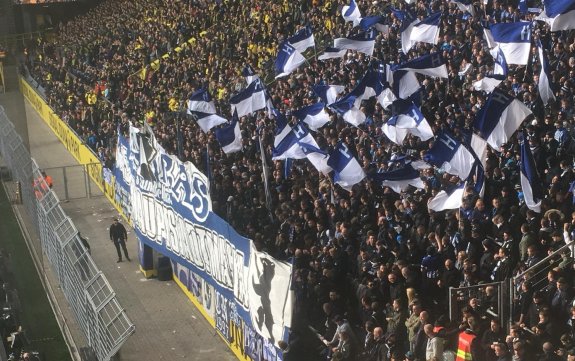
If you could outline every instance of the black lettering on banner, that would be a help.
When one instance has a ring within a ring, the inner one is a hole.
[[[244,254],[239,250],[227,239],[213,230],[190,222],[177,212],[170,206],[157,201],[151,196],[143,193],[136,187],[131,187],[132,219],[135,227],[145,236],[158,245],[163,247],[173,254],[180,257],[213,278],[217,284],[232,291],[238,302],[247,308],[247,287],[246,278],[247,269],[244,265]]]
[[[230,337],[229,341],[230,347],[237,349],[243,356],[246,356],[245,342],[244,333],[244,323],[242,319],[239,319],[239,321],[237,324],[234,320],[230,319]]]
[[[229,321],[227,305],[227,301],[225,297],[216,291],[216,307],[215,322],[216,328],[229,343],[230,338]]]

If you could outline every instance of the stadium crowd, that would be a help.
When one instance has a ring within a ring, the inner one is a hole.
[[[481,297],[458,297],[466,305],[456,321],[448,321],[448,288],[503,281],[524,272],[575,237],[575,215],[570,186],[575,179],[573,168],[575,152],[575,33],[571,31],[551,32],[546,24],[534,21],[533,33],[548,52],[556,100],[543,106],[537,87],[540,65],[535,45],[528,66],[514,66],[499,87],[527,105],[534,113],[523,124],[546,194],[540,213],[527,209],[519,179],[519,146],[515,136],[501,149],[488,151],[485,172],[485,194],[480,198],[472,186],[466,187],[462,208],[453,211],[429,212],[426,202],[439,191],[462,181],[435,167],[420,172],[427,188],[396,193],[366,178],[348,193],[319,172],[306,160],[271,162],[275,122],[263,111],[241,119],[243,151],[225,155],[211,131],[205,134],[185,112],[185,103],[195,89],[208,88],[221,115],[230,118],[228,99],[246,85],[240,70],[248,63],[268,82],[267,87],[275,107],[286,115],[317,100],[310,87],[321,82],[344,85],[348,93],[369,67],[371,58],[350,50],[344,58],[318,62],[315,56],[335,38],[356,31],[340,17],[343,3],[331,0],[296,1],[136,0],[131,1],[105,1],[90,12],[58,27],[58,34],[31,47],[26,63],[30,75],[44,87],[49,103],[111,169],[117,128],[127,136],[128,125],[148,123],[167,152],[178,153],[177,133],[184,135],[180,157],[206,171],[209,162],[214,210],[264,251],[294,264],[294,288],[297,296],[295,322],[289,345],[284,345],[286,359],[301,359],[303,351],[327,345],[317,356],[345,360],[444,360],[452,349],[463,360],[575,360],[575,317],[572,256],[568,249],[549,273],[546,287],[535,287],[530,280],[514,284],[518,291],[510,333],[495,314],[498,295],[495,286],[482,287]],[[400,21],[383,1],[357,1],[362,14],[384,14],[390,26],[389,34],[378,33],[373,59],[393,64],[438,50],[448,62],[449,79],[420,76],[422,111],[435,133],[448,128],[461,140],[489,95],[473,89],[472,82],[493,71],[493,61],[484,39],[480,19],[494,23],[534,19],[534,14],[521,15],[515,1],[493,1],[477,7],[473,17],[448,1],[391,1],[393,7],[414,9],[420,18],[442,10],[440,42],[436,45],[419,44],[406,55],[401,52]],[[405,155],[415,161],[431,144],[410,135],[400,147],[387,139],[380,128],[391,114],[373,99],[361,104],[368,121],[355,128],[331,112],[332,122],[313,135],[323,149],[332,149],[339,140],[344,141],[368,174],[397,169]],[[312,24],[317,49],[306,51],[307,62],[290,76],[273,81],[272,67],[278,44],[305,24]],[[266,202],[258,140],[261,136],[270,171],[271,205]],[[462,350],[463,341],[470,340],[467,351]],[[322,336],[316,339],[308,326]]]

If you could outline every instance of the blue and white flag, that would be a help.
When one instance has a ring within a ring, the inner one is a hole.
[[[387,137],[396,144],[402,145],[407,134],[412,134],[424,141],[430,139],[434,136],[431,127],[417,106],[411,101],[399,99],[395,101],[392,106],[392,111],[394,115],[382,126],[382,130]]]
[[[399,29],[400,33],[404,31],[407,27],[416,21],[417,19],[416,13],[414,12],[410,9],[401,10],[390,7],[389,9],[392,13],[401,23],[401,25]]]
[[[380,95],[384,88],[385,74],[385,67],[381,64],[377,64],[372,68],[368,69],[360,81],[356,85],[354,89],[348,94],[355,97],[356,97],[356,106],[360,106],[362,100],[367,100]]]
[[[341,140],[329,155],[328,165],[332,168],[334,172],[333,181],[338,184],[343,188],[350,191],[353,186],[354,185],[362,181],[366,175],[359,163],[345,144]]]
[[[483,198],[485,191],[485,175],[484,168],[482,164],[479,160],[476,160],[474,164],[473,168],[467,180],[466,179],[466,184],[473,183],[474,187],[474,191],[478,194],[480,198]]]
[[[421,86],[414,72],[405,70],[396,70],[391,72],[392,74],[392,89],[395,96],[400,99],[406,99],[408,98],[420,90]]]
[[[442,190],[436,194],[437,195],[428,201],[428,209],[434,211],[439,212],[444,210],[457,209],[461,207],[463,202],[463,196],[465,187],[465,183],[462,183],[448,191]]]
[[[475,159],[472,153],[452,135],[446,131],[442,131],[436,138],[431,149],[424,155],[424,161],[442,169],[446,172],[457,176],[463,180],[467,179],[472,169]]]
[[[318,55],[318,60],[324,61],[329,59],[333,59],[340,58],[344,57],[347,52],[347,49],[340,49],[332,47],[326,47],[326,48],[323,53],[319,56]]]
[[[272,160],[295,159],[303,159],[307,157],[300,144],[307,144],[319,150],[319,146],[309,131],[304,123],[300,121],[292,128],[286,124],[282,130],[278,129],[279,132],[274,139],[274,146],[272,152]]]
[[[321,98],[322,102],[329,106],[335,102],[340,94],[345,90],[345,87],[341,85],[325,85],[319,84],[313,86],[313,90],[316,95]]]
[[[539,213],[541,212],[541,202],[545,194],[542,185],[543,184],[538,174],[534,159],[526,137],[522,136],[520,140],[521,155],[520,174],[520,181],[526,205],[530,209]]]
[[[440,30],[439,26],[441,21],[441,12],[437,12],[422,20],[417,20],[412,23],[401,33],[402,49],[403,53],[407,54],[412,47],[418,42],[422,42],[436,45],[439,40],[439,34]]]
[[[314,167],[322,174],[327,175],[332,171],[332,168],[328,165],[329,157],[328,153],[308,143],[300,143],[300,145],[307,158]]]
[[[201,129],[206,133],[214,127],[227,122],[228,120],[216,114],[210,114],[197,111],[188,111],[188,113],[192,115],[198,124]]]
[[[370,30],[353,35],[349,37],[343,38],[338,38],[334,40],[333,48],[353,50],[363,53],[371,57],[373,54],[375,43],[375,32],[372,28]]]
[[[508,66],[503,53],[498,44],[497,46],[490,50],[490,53],[494,59],[494,67],[492,75],[488,75],[477,81],[473,83],[474,89],[480,91],[484,91],[490,93],[507,77],[508,71]]]
[[[300,121],[305,122],[311,130],[316,131],[330,121],[329,114],[325,110],[325,104],[319,101],[318,103],[304,107],[293,112],[292,115],[296,117]]]
[[[236,95],[230,98],[229,102],[231,106],[232,115],[236,111],[239,118],[262,109],[266,108],[267,100],[266,90],[260,78],[256,78],[249,86]]]
[[[242,70],[242,76],[244,76],[248,85],[252,83],[256,78],[259,78],[254,69],[248,64],[246,64]]]
[[[392,67],[392,71],[404,70],[413,71],[413,72],[434,77],[448,78],[448,74],[446,64],[441,53],[437,52],[419,57],[401,64]]]
[[[551,31],[557,31],[575,29],[575,0],[544,0],[544,11],[535,19],[538,20],[544,21],[549,24]]]
[[[528,14],[528,7],[527,0],[519,0],[518,5],[518,9],[520,10],[520,14],[523,16],[524,16]]]
[[[393,92],[394,91],[390,88],[387,87],[383,89],[383,90],[377,98],[377,102],[385,109],[387,109],[392,105],[394,101],[398,99]]]
[[[353,22],[353,25],[356,26],[360,23],[361,19],[361,13],[355,1],[356,0],[350,0],[350,4],[342,7],[342,16],[346,22]]]
[[[376,173],[369,177],[383,187],[388,187],[397,193],[400,193],[406,190],[410,186],[421,189],[425,189],[425,184],[421,178],[419,172],[415,170],[412,166],[408,164],[401,168],[380,173]]]
[[[473,138],[478,136],[482,139],[494,149],[498,151],[509,139],[518,128],[526,117],[533,113],[522,102],[509,95],[500,89],[496,88],[490,95],[485,105],[477,113],[473,125],[474,129],[477,134],[473,134],[471,143],[474,144]],[[482,155],[481,151],[474,147],[478,156]]]
[[[297,50],[302,53],[310,47],[314,47],[315,43],[314,36],[310,24],[298,31],[291,37],[286,40]]]
[[[188,101],[188,114],[193,114],[190,112],[200,112],[210,114],[216,113],[216,108],[211,96],[207,90],[203,89],[198,89],[200,90],[195,91],[192,95]]]
[[[475,16],[475,8],[474,8],[472,0],[451,0],[451,3],[455,3],[460,11],[465,12],[467,12],[473,16]]]
[[[490,76],[484,76],[484,77],[477,81],[473,82],[473,88],[477,91],[483,91],[487,93],[491,93],[502,81],[503,80]]]
[[[527,65],[530,53],[531,43],[531,22],[515,22],[513,23],[505,23],[491,24],[490,27],[491,35],[495,43],[499,45],[503,53],[508,64]]]
[[[508,65],[504,53],[498,44],[497,46],[490,50],[490,54],[491,54],[494,60],[494,65],[493,74],[497,76],[501,79],[505,79],[508,74]]]
[[[365,114],[356,106],[356,97],[348,95],[334,103],[329,106],[329,107],[343,118],[347,122],[357,127],[365,122],[366,118]]]
[[[414,18],[409,11],[405,11],[391,7],[389,9],[394,16],[400,21],[403,23],[407,22],[411,23],[414,19]]]
[[[242,149],[242,141],[240,128],[239,123],[239,119],[236,112],[234,112],[231,123],[222,127],[216,129],[215,134],[216,138],[221,146],[223,151],[227,154],[239,151]]]
[[[572,183],[571,181],[568,191],[568,193],[571,193],[572,197],[572,203],[575,204],[575,179]]]
[[[493,37],[492,32],[491,34],[490,24],[485,22],[486,23],[482,22],[482,24],[484,39],[486,42],[489,49],[490,49],[494,48],[497,44]]]
[[[555,100],[555,96],[553,90],[550,78],[550,68],[548,60],[545,56],[543,48],[540,39],[537,40],[537,45],[540,64],[541,67],[539,76],[538,85],[539,94],[545,106],[549,101],[551,99]]]
[[[388,35],[389,31],[389,25],[385,24],[386,20],[385,16],[378,15],[370,16],[362,18],[359,25],[363,30],[367,30],[373,27],[378,31]]]
[[[280,46],[277,58],[276,57],[275,65],[276,79],[282,77],[286,76],[290,74],[302,64],[306,61],[305,57],[293,46],[288,42],[283,42]]]

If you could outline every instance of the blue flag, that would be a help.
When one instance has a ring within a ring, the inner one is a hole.
[[[335,59],[344,57],[347,52],[347,49],[340,49],[332,47],[326,47],[323,53],[319,56],[318,55],[318,60],[324,61],[330,59]]]
[[[544,0],[544,9],[546,14],[550,17],[554,17],[559,15],[563,15],[568,13],[571,11],[575,10],[575,0]]]
[[[202,130],[206,133],[215,126],[226,123],[227,121],[226,119],[216,114],[210,114],[197,111],[188,111],[188,113],[192,115]]]
[[[371,175],[370,178],[383,187],[388,187],[397,193],[400,193],[408,189],[409,185],[420,189],[425,189],[425,184],[421,178],[419,172],[415,170],[412,166],[408,164],[401,168]]]
[[[528,115],[532,114],[531,110],[518,100],[504,92],[497,87],[490,95],[486,103],[477,113],[473,125],[474,129],[482,139],[486,141],[493,149],[499,150],[502,145],[506,143]],[[476,152],[477,156],[481,156],[481,154]]]
[[[551,31],[557,31],[573,29],[575,28],[575,0],[544,0],[544,11],[535,19],[544,21],[549,24]]]
[[[527,65],[530,53],[531,43],[531,22],[515,22],[513,23],[500,23],[490,25],[491,34],[493,41],[500,46],[503,53],[508,64]]]
[[[215,130],[215,135],[223,150],[226,154],[236,152],[242,150],[242,142],[238,116],[237,117],[237,112],[234,112],[231,123],[228,125],[223,126]]]
[[[393,71],[403,70],[407,70],[424,75],[436,77],[448,78],[448,74],[446,64],[444,59],[441,53],[437,52],[419,57],[401,64],[392,67]]]
[[[378,15],[374,15],[376,16],[369,16],[362,18],[359,24],[359,25],[363,30],[367,30],[373,27],[378,31],[387,34],[389,31],[389,25],[386,24],[386,19],[384,16]]]
[[[212,97],[206,89],[199,89],[193,93],[188,102],[188,113],[195,111],[204,113],[208,114],[212,114],[216,113],[216,109]]]
[[[290,74],[302,64],[306,61],[302,54],[292,45],[288,42],[285,42],[280,45],[278,55],[276,59],[275,64],[276,78],[282,77]]]
[[[439,40],[440,25],[442,12],[437,12],[422,20],[421,21],[417,20],[414,21],[402,31],[401,36],[403,54],[407,54],[412,47],[418,42],[422,42],[432,44],[437,44]]]
[[[355,87],[349,94],[356,97],[356,104],[360,104],[361,100],[367,100],[373,97],[376,97],[380,95],[384,88],[385,76],[385,65],[378,63],[372,64],[372,68],[368,69],[362,78]]]
[[[355,1],[356,0],[350,0],[350,4],[348,5],[343,6],[341,11],[342,15],[342,16],[346,22],[353,22],[353,25],[356,26],[358,25],[360,20],[361,20],[361,14],[359,9]]]
[[[330,105],[329,107],[343,118],[347,122],[357,127],[358,126],[366,121],[366,117],[364,113],[356,106],[356,97],[349,95]]]
[[[365,174],[359,163],[351,153],[346,144],[340,141],[334,149],[329,155],[329,159],[327,163],[333,170],[334,172],[333,180],[343,188],[347,190],[351,190],[352,186],[360,182],[365,178]]]
[[[442,190],[436,194],[436,196],[429,200],[427,205],[429,210],[432,210],[438,212],[445,210],[454,209],[460,208],[463,202],[462,200],[464,192],[465,187],[465,183],[462,182],[457,186],[447,190]]]
[[[541,67],[539,75],[538,85],[539,95],[545,105],[552,99],[555,100],[555,97],[551,80],[550,66],[548,60],[545,56],[543,47],[541,43],[540,39],[537,39],[537,45],[540,65]]]
[[[447,131],[443,131],[438,134],[431,149],[425,154],[424,159],[425,161],[442,169],[446,172],[457,176],[463,180],[467,179],[472,169],[475,160],[471,152],[452,135]]]
[[[329,85],[317,84],[312,87],[313,92],[319,97],[321,98],[322,102],[329,106],[337,100],[338,95],[344,91],[346,87],[339,85]]]
[[[433,132],[429,124],[420,110],[412,101],[408,100],[398,99],[392,105],[393,116],[382,126],[382,130],[390,140],[400,145],[402,144],[407,134],[412,134],[424,141],[433,138]]]
[[[541,180],[538,174],[533,155],[529,146],[527,143],[527,138],[523,134],[520,140],[521,154],[520,179],[526,205],[530,209],[539,213],[541,212],[541,202],[545,194],[543,189]]]
[[[372,29],[367,31],[363,32],[344,38],[335,38],[333,47],[339,49],[343,49],[354,50],[363,53],[371,57],[373,54],[375,43],[375,31]]]
[[[325,110],[325,103],[319,102],[314,104],[301,108],[293,112],[292,115],[296,117],[299,120],[304,122],[308,125],[311,130],[316,131],[330,121],[329,114]]]
[[[249,86],[239,93],[229,99],[232,114],[237,110],[237,116],[240,117],[250,114],[258,110],[266,108],[268,98],[263,84],[260,78],[256,78]]]
[[[528,7],[527,0],[519,0],[518,5],[519,11],[520,9],[520,14],[523,16],[527,15],[528,11]]]
[[[300,121],[292,128],[287,125],[279,133],[274,140],[274,147],[272,151],[272,160],[280,160],[289,158],[294,159],[301,159],[306,158],[306,154],[302,149],[301,144],[308,144],[319,150],[318,145],[313,137],[309,132],[305,124]]]
[[[286,40],[292,45],[292,46],[300,52],[304,52],[307,48],[315,46],[315,42],[311,27],[312,26],[308,25],[297,32],[296,34]]]
[[[248,64],[246,64],[242,70],[242,74],[245,78],[248,85],[252,83],[256,78],[259,78],[254,69]]]

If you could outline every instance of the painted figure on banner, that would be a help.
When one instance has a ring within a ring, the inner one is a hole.
[[[155,158],[158,154],[156,147],[152,144],[153,140],[149,135],[145,135],[141,133],[138,133],[140,141],[140,167],[139,172],[141,177],[148,181],[156,181],[155,171],[153,166]]]
[[[260,260],[263,268],[260,273],[258,283],[256,283],[252,280],[253,289],[260,298],[260,302],[261,306],[257,309],[257,317],[256,317],[258,328],[261,329],[264,323],[270,335],[270,341],[274,343],[273,330],[274,321],[271,309],[271,302],[270,297],[271,287],[271,283],[275,274],[275,267],[274,263],[265,258]],[[259,268],[256,264],[256,267],[259,271]]]
[[[292,265],[274,259],[266,253],[257,251],[252,241],[250,244],[250,260],[248,274],[248,310],[250,315],[252,326],[258,334],[275,346],[281,340],[285,337],[286,327],[289,328],[291,323],[293,296],[290,290],[291,274]]]

